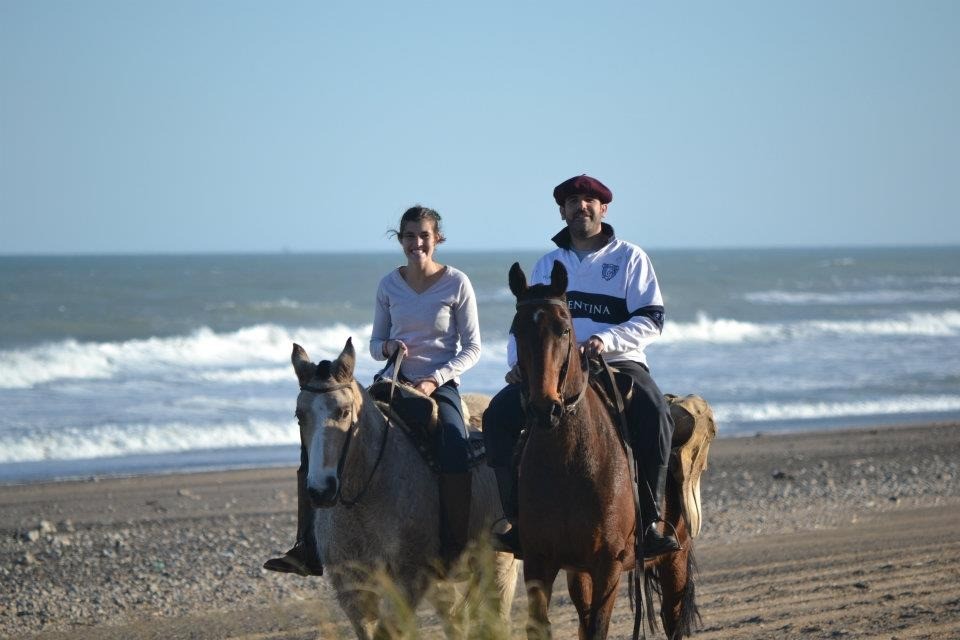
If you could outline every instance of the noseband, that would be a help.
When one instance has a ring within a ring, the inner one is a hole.
[[[359,416],[353,421],[347,433],[347,441],[342,447],[338,461],[336,473],[337,487],[333,502],[329,508],[339,503],[348,508],[353,506],[360,501],[372,483],[372,479],[384,455],[389,428],[389,424],[384,426],[379,452],[375,462],[364,484],[358,493],[352,498],[347,498],[342,495],[342,477],[350,447],[359,428]],[[302,385],[299,390],[319,394],[324,394],[350,387],[353,381],[322,386]]]
[[[562,401],[562,405],[554,405],[549,415],[551,425],[555,425],[566,413],[574,413],[578,405],[584,396],[590,382],[585,382],[582,388],[575,396],[568,398],[563,398],[563,387],[568,371],[574,339],[568,337],[567,344],[567,352],[558,376],[557,392]],[[566,302],[555,298],[536,298],[517,302],[516,307],[518,311],[525,306],[537,306],[547,304],[558,306],[568,310]],[[581,357],[581,369],[586,370],[586,362],[585,357]]]

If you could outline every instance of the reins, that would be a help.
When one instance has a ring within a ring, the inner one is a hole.
[[[372,480],[384,456],[389,432],[389,419],[384,416],[387,423],[384,427],[378,454],[372,468],[360,490],[353,498],[346,498],[342,492],[343,484],[342,477],[350,447],[359,428],[359,414],[351,425],[347,433],[347,441],[342,447],[338,461],[336,474],[337,482],[337,491],[332,506],[338,502],[348,508],[357,504],[363,497],[372,484]],[[322,386],[302,385],[300,390],[318,394],[323,394],[350,387],[354,381],[340,383]]]

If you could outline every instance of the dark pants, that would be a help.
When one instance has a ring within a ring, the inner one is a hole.
[[[449,381],[434,391],[431,397],[436,401],[438,409],[438,426],[435,437],[435,450],[439,458],[442,473],[464,473],[469,471],[468,456],[468,434],[462,411],[460,393],[457,385],[453,381]]]
[[[668,405],[660,390],[645,367],[632,361],[619,361],[611,365],[620,370],[616,375],[622,389],[632,384],[633,395],[627,410],[627,422],[634,454],[644,477],[649,480],[655,478],[659,469],[668,463],[673,432],[673,423]],[[520,432],[523,428],[525,419],[521,403],[521,389],[519,385],[511,384],[503,388],[491,401],[483,417],[483,431],[488,465],[495,468],[509,467]],[[656,483],[652,482],[651,490],[656,491]],[[646,491],[641,487],[641,496]]]

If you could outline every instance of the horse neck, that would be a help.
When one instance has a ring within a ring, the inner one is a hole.
[[[360,404],[357,414],[357,428],[352,445],[345,461],[345,471],[342,480],[352,489],[359,489],[368,479],[374,466],[381,455],[384,431],[389,428],[386,421],[367,392],[360,384],[355,382],[355,388],[359,394]]]

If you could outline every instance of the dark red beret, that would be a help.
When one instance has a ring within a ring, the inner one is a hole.
[[[613,196],[611,191],[604,184],[592,177],[583,174],[583,175],[573,177],[556,186],[553,192],[554,198],[558,205],[563,205],[567,197],[571,195],[580,194],[591,195],[597,198],[601,203],[606,204],[612,201]]]

